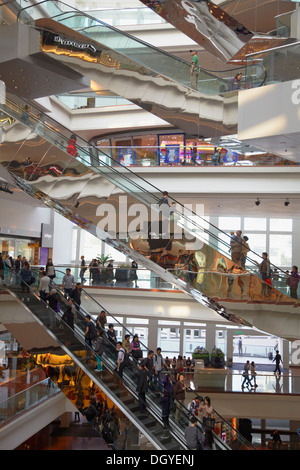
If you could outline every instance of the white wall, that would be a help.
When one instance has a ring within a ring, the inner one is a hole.
[[[41,223],[51,223],[51,211],[49,208],[39,207],[29,204],[31,203],[31,197],[25,205],[15,200],[9,200],[9,198],[2,198],[0,195],[0,224],[2,234],[5,228],[9,228],[11,235],[14,235],[40,237],[41,231]],[[25,193],[22,200],[27,200]],[[15,198],[13,194],[12,199]]]
[[[53,212],[54,235],[53,236],[53,253],[52,258],[55,265],[63,264],[67,264],[71,263],[72,255],[72,250],[73,230],[74,224],[57,213]]]

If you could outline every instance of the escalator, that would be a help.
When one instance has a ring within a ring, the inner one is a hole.
[[[104,344],[103,353],[100,357],[104,368],[101,372],[95,369],[97,356],[94,350],[94,344],[91,348],[85,341],[84,334],[86,326],[87,309],[75,303],[76,307],[76,321],[72,327],[64,321],[63,315],[69,305],[65,296],[58,286],[53,283],[51,288],[55,288],[57,299],[60,305],[59,312],[54,312],[47,303],[40,299],[33,287],[25,284],[26,289],[22,290],[20,284],[21,279],[17,274],[14,279],[14,283],[2,291],[10,294],[22,302],[33,317],[49,333],[80,369],[82,373],[86,374],[135,425],[149,440],[157,449],[166,450],[187,450],[184,433],[190,422],[190,415],[187,408],[172,398],[172,404],[169,418],[170,428],[164,428],[161,413],[161,394],[158,394],[158,386],[151,382],[146,394],[147,414],[142,413],[139,408],[139,402],[136,387],[138,371],[138,362],[130,356],[129,365],[124,368],[123,376],[121,379],[116,372],[117,357],[116,346],[108,340],[106,333],[103,329]],[[222,429],[222,433],[214,435],[216,450],[255,450],[251,444],[219,414],[215,412],[216,427]],[[84,296],[89,298],[85,303],[91,309],[106,310],[85,291],[83,291]],[[79,395],[74,394],[71,401],[81,412],[82,404]],[[59,385],[64,394],[70,399],[70,388],[62,380]],[[176,409],[180,409],[180,420],[176,419]],[[203,424],[198,417],[199,430],[203,430]],[[226,436],[226,445],[221,438],[221,434]],[[196,397],[190,389],[191,400]],[[31,272],[38,280],[38,273]],[[165,391],[162,386],[161,391]]]
[[[131,421],[157,450],[186,450],[184,431],[189,424],[189,416],[184,407],[181,413],[181,417],[179,423],[175,419],[176,409],[181,406],[175,399],[170,414],[170,426],[167,430],[162,423],[160,397],[151,388],[147,393],[147,414],[140,413],[140,403],[136,389],[138,364],[132,357],[129,365],[125,367],[122,379],[116,371],[117,359],[116,346],[104,336],[103,353],[101,357],[103,368],[102,372],[96,371],[97,355],[93,349],[85,340],[84,334],[86,327],[86,311],[76,304],[76,321],[72,326],[63,320],[63,316],[69,305],[67,300],[61,295],[57,293],[60,306],[59,313],[52,310],[25,282],[23,290],[20,285],[21,279],[17,274],[15,278],[16,283],[6,288],[2,287],[1,292],[14,298],[25,307],[27,311],[51,337],[72,361],[80,372],[89,377],[127,418]],[[81,412],[82,406],[82,400],[79,393],[74,393],[71,400]],[[59,383],[61,391],[70,399],[70,388],[63,381]],[[215,439],[217,450],[230,450],[216,435]],[[22,332],[19,332],[18,341],[22,342]],[[44,349],[48,349],[46,343]]]
[[[214,414],[216,417],[215,428],[219,428],[220,432],[217,435],[226,435],[225,441],[230,448],[234,450],[243,449],[254,450],[254,447],[227,421],[214,409]],[[127,334],[132,337],[134,335],[134,331],[130,331],[101,304],[91,295],[90,295],[86,289],[82,288],[82,296],[84,305],[83,310],[84,314],[90,314],[95,316],[96,312],[98,313],[104,311],[107,317],[110,317],[117,326],[123,333],[123,338]],[[59,284],[52,282],[52,286],[55,288],[56,292],[59,292],[61,299],[65,295]],[[189,398],[191,400],[199,398],[199,396],[190,388],[188,388]],[[148,354],[149,350],[139,339],[141,349],[145,358]],[[36,287],[38,287],[39,281],[39,273],[32,270],[36,279]],[[60,271],[55,268],[56,275],[64,275],[65,272]],[[183,411],[186,416],[189,417],[188,409],[184,407]],[[137,373],[137,365],[134,360],[132,366],[134,365],[136,369],[136,375]],[[203,422],[199,419],[200,423],[199,426],[203,428]],[[172,374],[172,371],[168,370],[166,374]],[[214,433],[215,440],[219,437]],[[162,392],[164,391],[164,387],[162,387]]]
[[[88,149],[77,145],[78,157],[74,157],[66,151],[69,139],[69,132],[66,128],[42,113],[30,103],[31,110],[23,115],[26,102],[15,94],[7,90],[5,102],[0,105],[1,110],[16,121],[3,130],[1,148],[1,164],[6,177],[33,197],[43,201],[46,205],[137,262],[191,297],[231,322],[256,327],[288,339],[296,336],[299,306],[298,301],[264,282],[257,274],[257,254],[250,251],[247,257],[247,270],[242,269],[229,259],[230,236],[222,232],[191,207],[186,208],[176,201],[172,217],[170,212],[163,213],[159,204],[162,194],[160,190],[94,148]],[[273,322],[264,322],[272,314]],[[138,211],[143,217],[135,217]],[[105,163],[104,156],[112,165]],[[291,319],[291,331],[288,324]],[[233,286],[232,277],[236,280]],[[277,317],[278,325],[274,321]]]
[[[85,14],[73,9],[49,18],[43,10],[51,7],[52,2],[42,2],[40,4],[24,8],[18,15],[18,23],[3,27],[2,32],[4,42],[8,35],[15,40],[21,41],[24,37],[28,38],[28,51],[23,52],[22,62],[19,57],[16,66],[21,69],[25,78],[31,67],[40,67],[42,87],[34,86],[30,77],[18,83],[18,93],[27,98],[46,96],[44,88],[47,82],[42,72],[42,66],[52,71],[61,70],[62,80],[53,78],[49,84],[49,94],[57,93],[69,75],[77,73],[73,80],[90,79],[97,88],[117,94],[192,136],[214,137],[235,134],[237,130],[237,92],[226,93],[233,77],[217,76],[203,69],[199,73],[199,92],[191,88],[190,79],[190,65],[174,56],[165,53],[147,44],[137,40]],[[263,68],[255,64],[247,68],[247,81],[259,85],[264,82],[265,76]],[[8,69],[8,63],[15,59],[11,56],[0,65],[1,79],[8,84],[11,78]],[[59,88],[54,92],[54,86]]]
[[[274,37],[264,33],[256,32],[254,26],[253,21],[247,22],[252,15],[245,14],[240,16],[235,17],[236,9],[236,2],[219,1],[211,2],[208,0],[193,0],[189,1],[167,0],[139,0],[145,5],[154,11],[177,29],[181,31],[192,39],[198,44],[223,61],[229,63],[244,63],[247,55],[254,51],[268,49],[280,46],[291,41],[284,37]],[[247,9],[250,5],[251,13],[255,12],[257,5],[253,6],[252,2],[247,2]],[[263,16],[261,21],[265,22],[265,16]],[[257,27],[257,18],[255,24]],[[273,29],[273,25],[269,27]]]
[[[50,18],[56,22],[69,28],[117,52],[123,56],[128,58],[176,82],[185,86],[190,87],[190,63],[180,58],[126,33],[84,12],[77,10],[62,2],[59,3],[63,9],[53,12],[53,2],[49,0],[44,0],[34,7],[30,6],[21,9],[18,15],[18,20],[22,23],[39,28],[40,18],[36,13],[37,7],[41,6],[46,10]],[[233,76],[240,72],[244,77],[243,86],[254,87],[259,87],[264,83],[265,77],[265,72],[262,66],[254,64],[253,65],[247,64],[247,67],[242,66],[220,71],[211,71],[201,66],[199,73],[199,91],[208,95],[215,94],[222,92],[231,91],[231,81]],[[28,16],[33,19],[28,20]]]

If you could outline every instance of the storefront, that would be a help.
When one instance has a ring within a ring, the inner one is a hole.
[[[31,264],[38,264],[38,259],[39,255],[38,253],[39,241],[35,238],[25,238],[17,236],[8,236],[0,235],[0,252],[3,255],[1,256],[8,255],[15,259],[20,255],[25,257]]]

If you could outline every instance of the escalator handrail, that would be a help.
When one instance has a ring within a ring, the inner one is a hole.
[[[127,32],[122,31],[115,27],[106,23],[103,21],[95,17],[65,3],[60,1],[61,4],[67,7],[72,9],[75,13],[80,15],[85,16],[96,22],[100,24],[137,42],[145,46],[155,50],[161,54],[165,55],[182,63],[191,67],[189,62],[166,51],[159,48],[131,35]],[[224,81],[225,85],[227,83],[226,79],[215,76],[214,73],[223,73],[232,72],[243,69],[247,69],[249,66],[237,67],[224,71],[213,71],[205,68],[201,66],[201,70],[203,70],[208,74],[212,75],[213,78]],[[26,10],[40,5],[44,3],[53,2],[53,0],[44,0],[35,4],[24,7],[19,11],[17,19],[19,22],[19,16],[23,10]],[[70,12],[61,10],[61,14],[65,14]],[[263,65],[259,64],[263,70],[265,75],[265,69]],[[54,19],[60,15],[56,15],[50,18]],[[264,83],[265,79],[264,80],[260,86]],[[83,31],[86,28],[82,28]]]

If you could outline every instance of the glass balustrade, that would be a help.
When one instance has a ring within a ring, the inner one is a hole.
[[[184,206],[171,197],[172,207],[158,205],[161,200],[161,192],[143,178],[134,174],[129,168],[121,166],[110,166],[100,159],[104,154],[91,147],[88,151],[79,145],[75,145],[78,157],[70,155],[67,148],[69,144],[68,130],[47,116],[41,114],[31,106],[30,112],[23,112],[26,102],[8,90],[5,103],[0,105],[1,109],[17,122],[7,129],[13,134],[18,130],[17,120],[26,125],[31,130],[22,141],[17,137],[13,144],[3,138],[2,163],[16,179],[16,183],[34,197],[39,198],[71,220],[75,221],[96,236],[103,234],[105,242],[132,258],[138,253],[143,256],[138,262],[175,287],[186,290],[196,298],[215,310],[224,312],[224,306],[220,307],[217,300],[210,302],[211,298],[219,299],[229,298],[233,295],[240,300],[239,308],[246,304],[254,301],[276,305],[280,302],[285,302],[292,308],[297,305],[297,301],[288,297],[258,277],[259,271],[259,255],[249,250],[245,260],[247,271],[230,258],[232,237],[198,215],[192,208]],[[98,232],[98,203],[101,208],[101,202],[110,203],[118,216],[130,212],[130,205],[137,202],[144,204],[140,211],[149,208],[157,210],[158,218],[154,223],[147,212],[139,231],[131,231],[131,223],[125,227],[125,233],[120,233],[120,227],[116,227],[116,232],[111,236],[105,231]],[[129,197],[129,206],[123,210],[118,199],[106,192],[105,180],[124,191]],[[69,186],[70,197],[61,191],[61,185]],[[286,275],[270,263],[270,267],[281,276]],[[199,297],[201,291],[207,298]],[[32,148],[32,139],[37,144]],[[90,196],[89,184],[93,188]],[[233,285],[231,278],[237,279]],[[31,157],[28,162],[29,148]],[[252,275],[245,274],[252,270]]]
[[[170,54],[169,54],[119,30],[90,15],[85,12],[81,12],[60,1],[62,9],[67,10],[53,15],[52,2],[47,0],[33,6],[31,5],[26,7],[21,10],[18,18],[21,22],[34,25],[36,20],[41,17],[41,13],[38,9],[39,6],[46,10],[52,19],[86,36],[132,60],[152,70],[161,75],[169,78],[185,86],[190,87],[190,63]],[[265,75],[263,68],[258,64],[248,65],[247,70],[243,67],[231,69],[230,71],[209,71],[201,67],[199,73],[199,80],[198,84],[200,92],[208,94],[217,94],[232,91],[232,84],[233,76],[239,72],[243,75],[241,83],[241,88],[248,88],[256,86],[260,86],[264,83]],[[27,20],[29,15],[34,21]]]
[[[292,80],[297,80],[299,77],[299,72],[298,68],[300,51],[300,42],[294,42],[296,43],[289,44],[265,51],[258,52],[247,55],[247,64],[251,65],[255,63],[260,64],[265,68],[267,76],[266,82],[268,84],[284,82]]]
[[[16,418],[21,414],[32,409],[46,401],[49,398],[60,393],[60,389],[49,379],[45,379],[31,386],[7,399],[0,402],[0,427],[2,427],[12,420]]]

